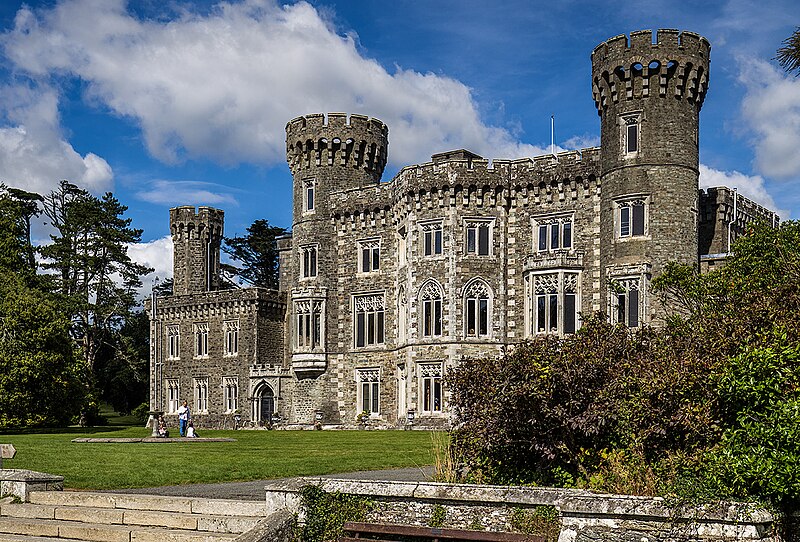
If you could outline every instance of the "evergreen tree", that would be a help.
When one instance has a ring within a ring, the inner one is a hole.
[[[270,226],[267,220],[258,219],[247,230],[247,236],[224,238],[223,251],[236,261],[241,262],[241,267],[228,264],[222,264],[222,270],[253,286],[277,289],[279,276],[278,261],[277,238],[287,233],[286,229],[275,226]]]

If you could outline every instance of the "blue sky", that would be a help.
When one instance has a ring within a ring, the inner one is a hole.
[[[586,2],[367,0],[278,3],[271,1],[56,0],[23,2],[4,0],[0,6],[0,181],[45,193],[64,177],[97,193],[111,189],[128,208],[135,226],[144,229],[143,245],[131,248],[135,257],[155,267],[160,276],[169,275],[168,208],[177,205],[211,205],[226,210],[226,235],[240,234],[258,217],[284,227],[291,227],[291,180],[284,158],[284,125],[290,118],[307,113],[340,111],[374,116],[388,123],[390,144],[386,181],[403,165],[425,161],[434,153],[464,146],[488,158],[513,158],[547,153],[550,141],[550,115],[556,115],[556,145],[565,150],[599,143],[599,120],[591,99],[589,54],[598,43],[615,35],[643,29],[674,28],[702,33],[712,44],[710,90],[701,114],[701,184],[731,186],[789,218],[800,218],[800,78],[781,73],[773,59],[776,49],[800,22],[800,5],[796,0],[677,2]]]

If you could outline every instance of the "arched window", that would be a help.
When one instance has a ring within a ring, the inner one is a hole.
[[[426,337],[442,336],[442,291],[438,284],[433,281],[429,281],[420,289],[420,297],[422,305],[422,335]]]
[[[483,280],[477,279],[468,284],[465,290],[464,318],[465,326],[465,333],[466,337],[489,337],[490,305],[491,291],[488,285]]]

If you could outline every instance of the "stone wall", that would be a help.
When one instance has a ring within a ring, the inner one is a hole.
[[[765,510],[751,504],[729,502],[710,505],[673,505],[660,498],[602,494],[579,490],[508,486],[488,486],[449,484],[426,482],[385,482],[307,478],[285,482],[276,482],[266,486],[266,501],[273,506],[284,506],[300,511],[299,489],[305,485],[319,485],[324,491],[363,496],[375,502],[377,506],[368,521],[427,526],[435,508],[443,507],[445,511],[444,527],[474,529],[478,524],[486,531],[511,531],[511,517],[515,510],[531,511],[543,506],[555,507],[560,523],[559,542],[585,542],[602,540],[611,542],[692,541],[710,541],[736,540],[779,542],[773,531],[773,517]]]

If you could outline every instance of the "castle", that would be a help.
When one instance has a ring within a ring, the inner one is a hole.
[[[692,32],[659,29],[614,37],[596,47],[592,54],[592,93],[601,123],[601,147],[532,158],[490,161],[464,149],[434,154],[428,163],[405,167],[390,182],[381,182],[388,146],[388,127],[376,119],[346,114],[309,115],[292,120],[286,125],[287,160],[293,176],[293,225],[291,235],[279,240],[281,285],[277,291],[257,288],[220,289],[219,260],[224,212],[209,208],[178,207],[169,212],[175,254],[173,295],[157,298],[148,308],[152,322],[151,409],[174,414],[181,400],[187,399],[199,424],[214,424],[239,416],[244,423],[353,426],[358,416],[376,426],[442,427],[449,421],[448,391],[443,376],[464,358],[500,354],[504,348],[540,334],[570,335],[581,326],[581,315],[604,310],[614,322],[631,327],[658,322],[664,311],[652,297],[649,284],[671,260],[706,269],[723,261],[732,241],[752,220],[778,221],[775,214],[726,188],[698,190],[698,148],[699,114],[708,86],[710,44]]]

